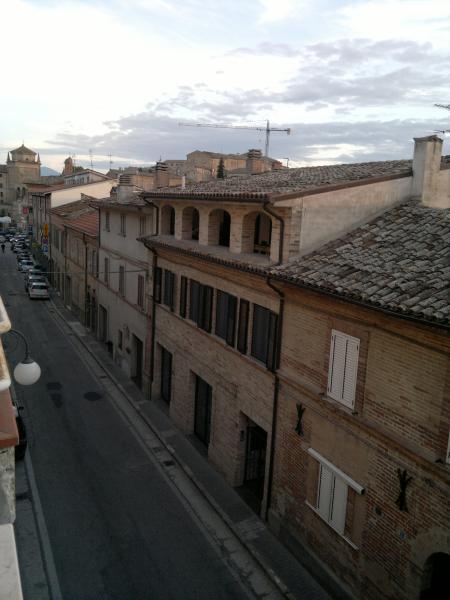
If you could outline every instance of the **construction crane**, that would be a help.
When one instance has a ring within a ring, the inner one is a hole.
[[[270,127],[270,123],[269,120],[266,120],[266,127],[258,127],[238,125],[216,124],[201,124],[183,123],[179,123],[179,126],[201,127],[220,128],[244,129],[265,132],[265,156],[268,157],[269,155],[269,146],[270,136],[271,132],[286,132],[288,136],[292,133],[290,128],[284,129],[280,128]]]

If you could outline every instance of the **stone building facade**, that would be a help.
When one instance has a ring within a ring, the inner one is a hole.
[[[0,165],[0,216],[10,216],[14,225],[22,227],[29,208],[29,200],[27,192],[27,184],[35,183],[39,183],[40,179],[40,160],[39,155],[23,145],[8,153],[7,161],[6,165]]]

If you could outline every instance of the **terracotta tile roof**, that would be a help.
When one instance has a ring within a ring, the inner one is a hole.
[[[74,201],[51,209],[51,213],[57,215],[61,217],[65,217],[70,215],[73,213],[81,211],[89,208],[89,200],[85,199]]]
[[[124,200],[118,200],[115,195],[100,199],[93,199],[90,201],[90,205],[96,208],[113,207],[128,207],[126,206],[135,207],[143,207],[148,206],[141,195],[136,194],[131,196]]]
[[[99,224],[99,215],[97,210],[93,209],[89,209],[79,216],[71,218],[67,224],[67,227],[88,235],[95,238],[98,234]]]
[[[401,206],[390,210],[370,223],[364,225],[338,240],[333,241],[309,255],[285,265],[271,269],[271,275],[293,283],[332,293],[376,307],[440,324],[450,326],[450,209],[435,209],[426,207],[411,201]]]
[[[394,178],[412,175],[412,160],[407,160],[375,162],[307,167],[279,170],[242,177],[232,177],[221,180],[217,179],[212,181],[190,185],[184,189],[178,188],[164,188],[144,193],[148,197],[166,196],[177,197],[202,197],[209,196],[226,197],[257,198],[261,199],[292,194],[304,195],[315,190],[332,187],[337,185],[342,186],[356,182],[370,182],[385,178]]]

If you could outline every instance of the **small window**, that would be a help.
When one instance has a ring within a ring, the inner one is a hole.
[[[118,347],[121,351],[123,348],[123,332],[120,330],[118,330]]]
[[[354,408],[356,389],[357,375],[359,352],[359,339],[347,335],[332,329],[328,381],[328,395],[335,400],[350,408]]]
[[[238,331],[237,348],[241,353],[246,354],[247,352],[248,322],[249,312],[249,302],[241,299],[240,301],[239,310]]]
[[[144,306],[144,289],[145,281],[144,276],[140,275],[138,275],[138,280],[137,299],[137,303],[139,307],[143,308]]]
[[[121,235],[126,236],[126,216],[125,214],[121,214],[120,217],[120,233]]]
[[[146,230],[147,222],[146,216],[141,216],[139,219],[139,235],[142,236],[146,234]]]
[[[119,266],[119,293],[121,296],[125,296],[125,269],[123,266]]]
[[[105,230],[109,232],[110,230],[110,215],[109,211],[106,211],[105,214]]]
[[[188,281],[186,277],[182,276],[181,278],[180,289],[180,316],[184,318],[186,317],[187,299],[187,281]]]
[[[160,303],[161,301],[161,296],[162,274],[162,270],[160,267],[156,267],[154,270],[153,294],[154,300],[155,302]]]
[[[217,336],[225,340],[228,345],[234,346],[235,340],[236,318],[237,301],[236,297],[221,291],[217,291],[216,314],[216,321],[215,332]]]
[[[252,356],[258,360],[266,364],[267,368],[272,369],[276,368],[275,354],[277,319],[277,315],[268,309],[254,304],[253,313],[252,344],[251,351]]]
[[[174,294],[175,274],[168,270],[164,270],[164,290],[163,301],[164,305],[168,306],[173,312],[174,308]]]
[[[108,258],[104,258],[104,282],[107,284],[105,285],[109,285],[109,260]]]

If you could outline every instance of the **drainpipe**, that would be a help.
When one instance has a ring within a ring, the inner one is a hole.
[[[282,334],[284,313],[285,295],[279,288],[272,284],[269,276],[266,280],[267,285],[279,296],[279,313],[276,338],[275,358],[273,366],[271,370],[274,375],[274,388],[272,412],[271,446],[270,453],[267,496],[264,520],[267,522],[272,496],[274,464],[276,441],[276,431],[278,412],[278,404],[280,381],[277,372],[280,366],[282,342]]]
[[[263,205],[263,211],[278,220],[280,224],[280,234],[279,243],[278,260],[276,266],[282,264],[283,260],[283,254],[284,232],[285,226],[284,219],[279,215],[271,210],[268,206],[273,206],[269,201],[265,201]]]

